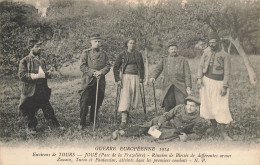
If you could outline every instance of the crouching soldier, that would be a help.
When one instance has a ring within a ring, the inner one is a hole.
[[[54,110],[49,101],[51,93],[51,89],[47,86],[47,79],[51,77],[51,72],[47,71],[45,62],[41,55],[42,47],[42,42],[38,40],[31,40],[29,42],[31,50],[28,56],[25,57],[20,61],[19,66],[18,76],[22,82],[22,86],[20,102],[19,107],[18,107],[21,113],[25,118],[28,125],[26,130],[27,134],[35,134],[36,132],[37,120],[35,115],[38,109],[42,109],[44,116],[49,122],[51,126],[56,127],[63,129],[60,125],[54,114]]]
[[[83,71],[82,82],[82,88],[79,92],[81,96],[80,99],[80,122],[78,126],[78,129],[83,129],[86,125],[86,117],[88,114],[88,106],[90,106],[90,115],[89,119],[90,123],[94,123],[95,105],[96,92],[97,84],[97,80],[99,80],[98,88],[97,109],[97,115],[99,109],[102,104],[104,98],[105,90],[105,75],[109,72],[110,68],[110,65],[109,60],[106,54],[102,49],[101,51],[101,39],[99,34],[95,34],[91,36],[90,40],[92,47],[88,49],[84,50],[81,56],[81,60],[80,69],[82,73]]]
[[[201,139],[204,131],[204,120],[200,117],[199,113],[199,109],[200,101],[196,98],[192,96],[188,96],[185,100],[185,104],[181,104],[172,109],[168,112],[166,112],[161,116],[155,118],[151,120],[148,124],[137,126],[131,127],[125,130],[115,131],[113,134],[113,139],[117,139],[119,135],[128,137],[131,136],[137,136],[148,133],[151,134],[150,131],[158,135],[157,132],[159,132],[159,136],[157,138],[160,140],[171,140],[179,138],[181,141],[196,140]]]

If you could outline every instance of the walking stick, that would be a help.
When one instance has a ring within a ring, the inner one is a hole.
[[[153,91],[154,97],[155,109],[156,115],[157,113],[157,109],[156,100],[155,89],[155,85],[153,81]]]
[[[117,85],[117,91],[116,104],[115,115],[115,119],[114,124],[117,124],[117,113],[120,99],[121,85]]]
[[[145,118],[146,120],[146,109],[145,100],[144,87],[142,82],[142,86],[139,85],[141,97],[144,110]],[[142,90],[141,88],[143,87],[143,91]],[[143,92],[143,94],[141,93]]]
[[[142,83],[143,90],[143,94],[144,104],[144,112],[146,116],[146,102],[144,88],[144,84]]]
[[[99,82],[99,78],[97,78],[97,82],[96,93],[95,108],[94,119],[93,131],[95,131],[96,118],[97,112],[97,108],[98,94],[98,90]]]

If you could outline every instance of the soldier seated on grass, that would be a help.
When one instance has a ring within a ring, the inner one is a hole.
[[[159,136],[155,139],[162,140],[169,140],[178,139],[178,138],[182,141],[194,140],[198,140],[202,138],[203,133],[205,132],[204,125],[205,120],[200,117],[199,113],[200,101],[196,98],[192,96],[188,96],[185,100],[185,104],[181,104],[172,109],[168,112],[166,112],[161,116],[156,117],[146,124],[130,127],[124,130],[117,130],[113,132],[113,138],[114,140],[118,138],[118,136],[123,136],[127,137],[132,136],[138,136],[152,132],[158,132]]]

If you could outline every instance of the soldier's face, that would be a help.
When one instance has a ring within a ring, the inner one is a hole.
[[[176,46],[170,46],[168,49],[169,55],[174,55],[172,56],[177,55],[178,49]]]
[[[212,39],[209,41],[209,45],[211,49],[212,50],[217,50],[219,45],[219,44],[217,39]]]
[[[136,44],[134,40],[129,40],[127,44],[128,49],[131,50],[135,49]]]
[[[196,103],[191,101],[187,101],[186,105],[186,109],[187,113],[195,113],[193,112],[197,111],[198,107]]]
[[[100,48],[101,46],[101,40],[99,39],[93,39],[95,40],[91,40],[91,42],[92,48]]]
[[[34,45],[34,47],[32,49],[33,54],[36,55],[40,55],[40,54],[42,50],[42,49],[41,45]]]

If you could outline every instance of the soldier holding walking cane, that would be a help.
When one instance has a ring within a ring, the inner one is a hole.
[[[90,123],[94,123],[94,127],[98,113],[98,111],[102,103],[104,98],[105,88],[105,75],[109,72],[110,68],[110,65],[109,60],[106,54],[101,48],[101,39],[99,34],[95,34],[91,36],[90,40],[92,47],[88,49],[84,50],[81,56],[81,60],[80,69],[83,73],[82,80],[82,88],[79,92],[81,96],[80,99],[80,122],[78,126],[78,129],[83,129],[86,125],[86,117],[88,113],[88,106],[90,106],[90,120],[89,118]]]
[[[121,129],[125,128],[128,120],[129,112],[130,109],[135,109],[137,106],[140,95],[138,87],[139,89],[139,83],[143,83],[144,75],[144,64],[142,56],[142,54],[135,49],[136,47],[136,39],[132,38],[129,38],[125,43],[125,47],[128,48],[118,55],[113,69],[114,73],[115,82],[119,85],[121,86],[120,96],[118,108],[118,111],[121,112],[122,118],[120,126]],[[122,72],[121,81],[120,78],[120,70]]]
[[[168,45],[168,55],[164,56],[156,67],[154,71],[152,73],[150,80],[150,82],[154,83],[156,78],[163,72],[164,76],[163,83],[163,92],[161,98],[161,104],[162,108],[164,107],[166,112],[167,112],[176,106],[180,104],[184,104],[185,98],[189,95],[191,94],[191,85],[192,87],[191,78],[191,73],[189,65],[187,60],[183,57],[178,54],[178,45],[173,42],[169,42]]]

